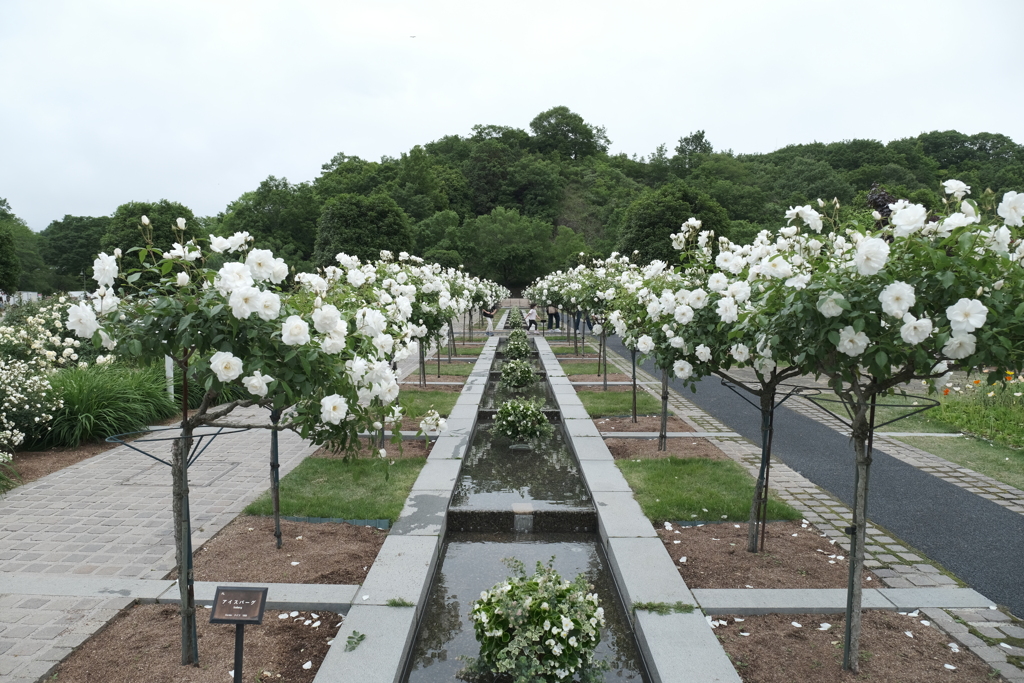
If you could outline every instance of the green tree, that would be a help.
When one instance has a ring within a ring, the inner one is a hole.
[[[716,236],[729,236],[730,223],[728,213],[709,195],[693,188],[681,181],[677,181],[656,190],[646,192],[631,204],[627,210],[616,250],[627,255],[639,252],[633,259],[639,263],[646,263],[656,259],[671,263],[678,259],[678,253],[673,250],[670,236],[679,231],[680,226],[692,216],[702,220],[702,230],[713,230]]]
[[[422,220],[448,207],[448,201],[434,172],[430,157],[421,146],[417,145],[412,148],[408,154],[403,153],[399,165],[400,169],[395,180],[388,185],[388,192],[412,220],[417,221]]]
[[[478,275],[492,279],[506,286],[519,286],[527,284],[548,271],[552,246],[553,226],[545,221],[521,215],[517,210],[498,207],[486,215],[468,221],[464,231],[472,236],[477,257],[475,261],[466,260],[467,266]]]
[[[54,274],[44,261],[40,253],[41,241],[39,234],[32,231],[22,219],[16,217],[0,220],[0,227],[5,227],[12,237],[17,257],[21,267],[18,285],[18,290],[36,292],[45,295],[51,294],[55,291],[54,282]]]
[[[4,221],[0,220],[0,293],[11,295],[19,291],[19,284],[21,273],[21,265],[17,255],[14,240],[10,230],[4,225]]]
[[[513,165],[523,154],[494,138],[488,138],[475,145],[462,168],[471,200],[471,211],[477,215],[487,214],[500,205],[511,175]]]
[[[47,228],[40,233],[40,244],[41,256],[54,275],[54,286],[59,291],[74,291],[88,288],[86,281],[91,278],[93,261],[101,250],[100,243],[110,221],[109,217],[97,217],[64,215],[63,219],[52,221]]]
[[[675,165],[690,172],[700,166],[714,151],[710,142],[706,139],[704,130],[698,130],[685,137],[680,138],[675,150],[676,155],[673,159]]]
[[[408,217],[390,196],[378,193],[368,197],[354,194],[343,194],[333,198],[325,204],[317,224],[317,236],[312,261],[314,266],[321,267],[336,264],[335,255],[341,252],[356,256],[365,261],[378,259],[381,250],[388,250],[396,253],[412,250],[413,240]]]
[[[529,123],[533,133],[532,145],[540,154],[557,153],[566,158],[574,160],[606,152],[610,144],[603,127],[596,127],[586,123],[582,117],[563,106],[557,106],[538,115]]]
[[[430,250],[438,248],[447,249],[446,236],[448,230],[458,226],[461,222],[457,213],[450,210],[437,212],[432,216],[417,223],[412,227],[413,245],[411,253],[423,256]]]
[[[215,232],[225,237],[240,231],[245,231],[252,235],[256,246],[269,249],[297,270],[307,270],[313,252],[321,206],[312,185],[308,183],[290,184],[287,179],[270,176],[254,191],[246,193],[229,205]]]
[[[128,202],[117,207],[100,242],[101,249],[110,254],[115,248],[119,248],[124,252],[133,247],[145,246],[145,241],[139,226],[142,215],[147,216],[151,223],[153,246],[166,251],[180,238],[175,231],[177,217],[186,219],[184,240],[206,236],[198,232],[194,214],[189,208],[179,203],[162,199],[158,202]]]

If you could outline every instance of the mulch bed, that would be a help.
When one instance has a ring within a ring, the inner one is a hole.
[[[870,611],[862,614],[861,658],[859,675],[842,670],[845,618],[843,614],[771,615],[749,616],[740,621],[733,617],[716,617],[729,623],[715,628],[715,632],[745,683],[794,683],[868,680],[877,683],[933,683],[937,681],[992,681],[991,669],[978,657],[964,648],[955,654],[949,646],[951,638],[934,627],[922,624],[920,616],[912,617],[890,612]],[[820,630],[825,623],[832,625],[826,630]],[[946,668],[946,663],[957,668],[953,671]]]
[[[636,423],[632,422],[632,417],[615,417],[595,418],[594,422],[600,431],[605,432],[615,431],[626,432],[660,432],[661,416],[652,416],[638,415]],[[667,432],[690,432],[695,430],[680,418],[669,415],[667,422]]]
[[[180,661],[180,617],[177,605],[137,605],[124,611],[103,630],[88,640],[62,663],[54,678],[61,683],[225,683],[232,680],[228,673],[234,668],[235,626],[227,624],[209,624],[209,610],[199,608],[197,620],[199,667],[181,666]],[[262,625],[246,625],[244,636],[243,672],[245,681],[286,681],[290,683],[311,683],[342,620],[339,615],[327,612],[301,612],[295,617],[279,619],[280,611],[267,610]],[[303,668],[308,661],[311,667]]]
[[[849,574],[849,559],[843,550],[824,537],[812,526],[796,521],[769,522],[766,528],[765,548],[764,552],[750,553],[746,551],[748,527],[746,523],[713,523],[698,527],[682,527],[673,525],[672,529],[659,529],[658,533],[680,574],[690,588],[742,589],[747,588],[846,588]],[[863,586],[874,588],[884,587],[879,579],[866,571]],[[679,562],[685,555],[686,563]]]
[[[728,456],[705,439],[685,438],[678,438],[674,437],[667,439],[665,451],[658,451],[658,439],[619,439],[611,438],[605,439],[605,443],[614,458],[620,460],[661,459],[666,457],[687,458],[705,458],[711,460],[729,460]]]

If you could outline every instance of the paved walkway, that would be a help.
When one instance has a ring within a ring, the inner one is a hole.
[[[14,586],[35,575],[73,580],[83,577],[103,578],[162,579],[174,567],[174,539],[171,511],[171,474],[169,468],[122,445],[14,490],[0,500],[0,679],[7,683],[34,683],[134,599],[116,589],[90,597],[17,593]],[[269,486],[269,432],[261,429],[218,437],[190,468],[190,499],[194,548],[213,536]],[[278,443],[283,476],[314,449],[291,432],[282,432]],[[235,417],[265,418],[267,410],[251,409],[236,411]],[[154,442],[154,452],[169,460],[170,442]]]

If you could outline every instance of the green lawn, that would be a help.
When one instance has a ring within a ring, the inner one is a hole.
[[[568,375],[589,375],[600,374],[602,370],[602,364],[595,360],[590,362],[584,361],[579,362],[567,361],[562,361],[561,365],[564,371]],[[612,365],[609,372],[618,372]]]
[[[612,416],[632,415],[632,391],[578,391],[578,396],[592,418]],[[655,415],[661,413],[661,402],[643,390],[638,388],[637,395],[637,413],[644,415]]]
[[[453,361],[450,363],[446,360],[446,356],[442,356],[440,366],[441,370],[440,374],[445,375],[470,376],[475,364],[471,362],[459,361]],[[428,381],[432,373],[435,378],[438,373],[438,364],[435,359],[426,361],[426,370]],[[419,371],[417,368],[413,373],[409,375],[409,378],[414,381],[419,377]]]
[[[552,346],[552,352],[557,355],[572,355],[578,352],[574,350],[574,346],[571,343],[567,346]],[[590,347],[588,343],[586,346],[580,345],[579,353],[597,353],[596,349]]]
[[[899,440],[922,450],[978,472],[1009,485],[1024,490],[1024,450],[1014,449],[969,437],[956,438],[950,437],[900,437]]]
[[[289,516],[355,519],[389,519],[392,523],[396,521],[414,482],[425,462],[424,458],[399,459],[390,468],[390,477],[385,481],[384,463],[376,458],[362,458],[348,461],[324,458],[308,458],[282,479],[280,484],[281,514]],[[245,508],[244,514],[271,515],[272,509],[269,491]]]
[[[418,417],[423,415],[432,408],[442,416],[447,417],[454,407],[460,394],[456,392],[450,392],[418,389],[406,386],[402,388],[399,395],[399,403],[403,409],[403,414],[407,416]]]
[[[670,457],[665,459],[616,462],[632,489],[645,515],[657,525],[667,521],[722,521],[724,514],[729,521],[744,522],[748,520],[755,482],[738,464],[731,461],[718,461],[695,458],[678,458]],[[784,503],[770,498],[768,505],[768,520],[799,519],[802,514]]]

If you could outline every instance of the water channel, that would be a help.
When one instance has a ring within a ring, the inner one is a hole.
[[[568,581],[583,572],[600,597],[607,620],[596,655],[610,666],[604,673],[604,681],[648,681],[641,656],[598,536],[594,503],[581,476],[579,464],[565,437],[551,389],[536,365],[538,381],[524,392],[511,393],[497,385],[500,355],[492,367],[469,450],[464,459],[448,511],[446,537],[403,681],[410,683],[437,683],[457,680],[467,657],[475,657],[479,651],[469,613],[478,596],[511,574],[503,558],[517,558],[531,574],[536,564],[554,558],[554,567]],[[494,410],[503,402],[522,395],[544,400],[545,411],[556,427],[553,436],[537,441],[531,450],[523,450],[491,430]]]

